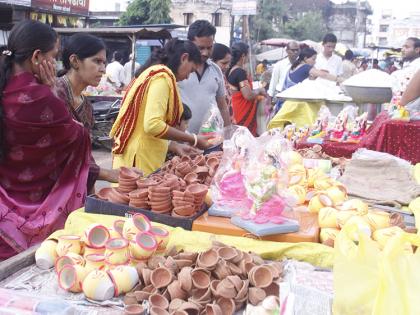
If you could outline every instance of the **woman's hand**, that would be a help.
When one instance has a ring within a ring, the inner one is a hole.
[[[202,151],[196,148],[186,144],[183,144],[172,141],[170,144],[169,149],[170,151],[179,156],[182,156],[187,155],[189,156],[193,155],[197,155],[202,154]]]
[[[55,86],[56,80],[56,75],[55,66],[51,61],[43,60],[39,65],[39,75],[36,75],[36,76],[40,83],[44,84],[52,88],[56,87]]]
[[[265,89],[263,88],[259,88],[258,95],[260,95],[265,97],[269,96],[268,95]]]
[[[105,169],[101,168],[99,174],[98,179],[101,180],[107,181],[111,183],[118,183],[120,170],[118,169]]]
[[[196,147],[203,150],[207,149],[213,146],[213,144],[212,144],[208,141],[214,137],[210,136],[205,136],[197,135],[197,143]]]

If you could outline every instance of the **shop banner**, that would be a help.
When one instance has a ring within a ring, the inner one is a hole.
[[[257,11],[257,1],[255,0],[233,0],[232,3],[232,8],[231,15],[235,16],[252,15],[256,15]]]
[[[44,9],[55,12],[67,13],[76,14],[88,15],[89,7],[89,0],[32,0],[30,5],[34,8]]]
[[[0,0],[0,3],[5,3],[13,5],[27,6],[27,7],[31,6],[31,0]]]

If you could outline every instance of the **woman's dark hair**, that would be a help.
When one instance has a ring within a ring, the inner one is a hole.
[[[243,55],[248,55],[249,51],[249,46],[246,44],[242,42],[238,42],[234,44],[233,44],[231,49],[232,53],[232,57],[231,61],[227,74],[229,74],[231,70],[237,63]]]
[[[181,120],[183,120],[187,121],[191,119],[192,117],[192,112],[189,106],[183,103],[183,113],[181,117]]]
[[[57,34],[49,25],[36,21],[26,20],[16,24],[12,29],[9,36],[7,47],[2,52],[0,59],[0,160],[2,160],[5,154],[4,145],[3,106],[2,102],[3,92],[7,84],[7,81],[11,73],[13,64],[22,64],[33,55],[34,51],[39,50],[43,53],[47,53],[53,49],[57,41]]]
[[[187,36],[188,40],[192,41],[197,37],[207,37],[214,36],[216,33],[216,29],[209,21],[205,20],[196,20],[196,21],[192,23],[189,27]]]
[[[306,58],[310,58],[318,53],[313,49],[308,47],[309,48],[304,48],[300,53],[298,59],[292,64],[291,69],[293,70],[297,68]]]
[[[348,49],[350,50],[346,50],[344,57],[345,61],[346,60],[352,61],[354,59],[354,55],[352,51],[353,50]]]
[[[225,45],[217,43],[213,45],[213,50],[211,58],[213,62],[216,62],[225,58],[226,55],[231,54],[231,52],[230,48]]]
[[[82,61],[87,58],[91,57],[95,55],[101,51],[106,49],[105,44],[102,39],[92,35],[84,33],[75,34],[68,38],[64,45],[62,55],[64,70],[59,76],[63,75],[71,69],[70,56],[75,55]]]
[[[189,55],[188,60],[193,62],[196,64],[201,64],[201,56],[200,52],[195,44],[188,40],[186,41],[175,39],[171,39],[173,40],[168,41],[163,48],[160,48],[153,51],[150,57],[142,67],[137,71],[136,76],[137,77],[144,71],[152,65],[161,64],[165,65],[176,75],[181,62],[181,56],[186,53]]]

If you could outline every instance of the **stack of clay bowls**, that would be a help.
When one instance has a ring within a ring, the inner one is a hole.
[[[194,215],[196,211],[194,201],[194,196],[191,192],[185,191],[175,190],[172,192],[173,196],[172,201],[173,207],[172,216],[177,217],[188,217]]]
[[[129,193],[134,190],[138,188],[136,182],[142,175],[140,172],[133,168],[120,167],[119,180],[119,182],[118,191],[124,193]]]
[[[203,184],[197,184],[192,184],[186,187],[186,193],[191,193],[193,197],[194,201],[194,207],[195,211],[198,211],[203,203],[205,198],[208,191],[208,186],[207,186]]]
[[[220,243],[214,243],[212,248],[202,253],[177,252],[175,248],[169,249],[165,256],[153,256],[148,261],[137,264],[137,271],[139,275],[139,283],[131,293],[127,294],[124,300],[126,306],[142,304],[145,300],[149,302],[153,314],[204,314],[231,315],[242,308],[247,302],[257,306],[268,296],[279,296],[279,288],[278,281],[283,271],[281,262],[265,263],[261,257],[254,253],[247,253]]]
[[[148,188],[148,192],[149,204],[151,208],[152,211],[158,213],[163,214],[171,212],[172,208],[171,187],[168,187],[161,185],[157,186],[151,186]]]
[[[149,203],[148,200],[149,192],[148,188],[139,188],[129,193],[129,206],[145,209],[150,209]]]

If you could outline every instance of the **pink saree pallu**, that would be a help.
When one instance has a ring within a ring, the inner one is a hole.
[[[86,195],[90,155],[91,151],[88,130],[73,119],[64,102],[57,97],[48,86],[37,83],[35,77],[29,73],[21,73],[10,78],[4,91],[1,105],[3,112],[3,147],[6,153],[0,164],[0,259],[5,259],[43,240],[56,230],[62,228],[69,213],[74,210],[83,206]]]

